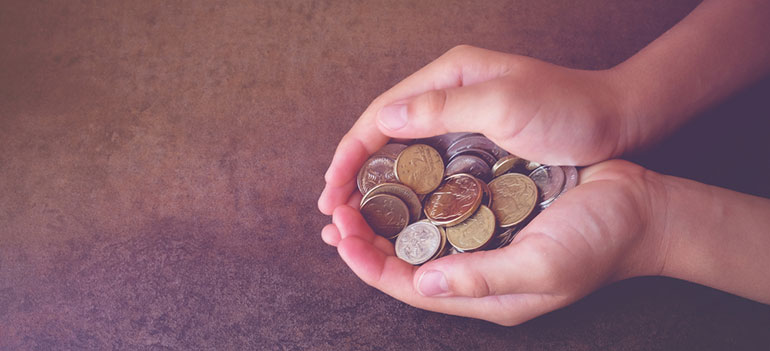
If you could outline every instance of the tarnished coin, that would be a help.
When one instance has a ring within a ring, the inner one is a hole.
[[[394,171],[395,159],[388,156],[374,155],[366,160],[362,167],[359,171],[357,177],[357,185],[359,190],[362,194],[366,194],[372,188],[378,184],[385,183],[394,183],[398,182]]]
[[[526,161],[514,155],[508,155],[501,158],[493,165],[492,169],[493,177],[497,177],[509,171],[515,167],[521,165],[523,165]]]
[[[535,183],[539,190],[541,195],[541,199],[540,206],[546,206],[552,202],[561,192],[565,183],[565,174],[561,167],[557,166],[551,166],[545,165],[538,168],[531,172],[529,176]]]
[[[459,139],[447,148],[446,152],[449,157],[450,158],[459,152],[465,149],[471,148],[484,150],[492,154],[497,160],[509,154],[508,152],[498,146],[493,142],[484,136],[482,135],[474,135],[472,136],[467,136]]]
[[[497,162],[497,158],[489,152],[482,149],[476,148],[465,148],[450,156],[449,160],[450,162],[456,158],[463,155],[469,155],[477,157],[483,160],[490,168]]]
[[[377,234],[390,239],[395,236],[407,226],[409,219],[409,212],[405,203],[395,196],[387,194],[379,194],[371,197],[361,206],[361,214],[373,230]]]
[[[375,186],[362,197],[361,204],[363,204],[373,196],[380,194],[388,194],[396,196],[405,203],[409,210],[409,223],[418,221],[422,211],[422,203],[419,198],[412,189],[404,185],[395,183],[383,183]]]
[[[437,150],[440,154],[444,155],[448,147],[453,143],[461,138],[473,135],[481,135],[477,133],[461,132],[455,132],[431,137],[417,140],[417,143],[425,144],[430,146]]]
[[[407,227],[399,234],[395,244],[395,250],[397,257],[413,265],[418,265],[426,262],[434,256],[441,246],[442,237],[438,228],[434,225],[425,221],[420,221],[412,224]]]
[[[461,173],[469,174],[477,178],[487,181],[491,180],[491,169],[485,161],[473,155],[458,155],[451,160],[446,167],[445,175],[449,176]]]
[[[444,166],[442,158],[436,150],[429,146],[422,144],[414,144],[404,149],[399,155],[396,160],[394,169],[396,177],[400,182],[410,187],[418,194],[426,194],[437,188],[441,183],[444,173]]]
[[[460,224],[446,228],[447,240],[455,247],[465,252],[470,251],[477,250],[484,247],[490,240],[493,236],[495,229],[495,216],[488,207],[481,205],[477,211],[471,216]]]
[[[408,146],[400,143],[390,143],[385,145],[373,154],[373,156],[384,156],[395,160],[400,153],[402,151]]]
[[[497,220],[500,227],[508,227],[516,225],[526,219],[533,210],[537,202],[538,196],[538,191],[534,182],[528,177],[522,174],[514,173],[508,173],[500,176],[488,183],[493,199],[491,208]]]
[[[447,245],[446,232],[444,228],[440,226],[436,226],[438,228],[442,238],[440,247],[434,255],[430,260],[436,259],[441,257],[445,255],[447,251],[447,247],[451,247],[451,245]],[[425,222],[431,223],[429,221],[425,220]]]
[[[482,189],[480,183],[472,176],[465,174],[458,174],[448,177],[446,180],[437,190],[430,194],[425,203],[424,210],[426,216],[433,224],[448,226],[456,225],[472,215],[480,204],[482,195]]]

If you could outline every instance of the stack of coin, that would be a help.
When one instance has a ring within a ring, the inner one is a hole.
[[[416,265],[450,254],[500,248],[510,244],[515,236],[535,215],[549,206],[560,196],[577,185],[578,173],[574,167],[541,165],[510,154],[482,135],[471,133],[452,133],[406,143],[389,143],[373,154],[364,164],[358,173],[357,184],[362,195],[361,213],[374,232],[395,242],[396,256],[411,264]]]

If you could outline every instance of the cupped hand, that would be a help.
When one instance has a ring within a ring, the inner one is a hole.
[[[504,325],[515,325],[572,303],[605,284],[632,276],[658,274],[662,268],[664,241],[654,233],[661,232],[656,218],[655,198],[665,198],[664,190],[656,180],[659,175],[624,161],[612,160],[581,170],[581,184],[565,194],[530,222],[517,236],[511,245],[497,250],[451,255],[427,263],[420,267],[411,266],[394,255],[393,245],[387,240],[374,234],[356,209],[345,205],[335,208],[333,222],[322,231],[326,241],[337,246],[339,254],[356,275],[368,284],[410,305],[427,310],[482,319]]]
[[[617,88],[614,71],[589,71],[570,69],[523,56],[507,54],[466,46],[460,46],[451,50],[375,99],[340,142],[325,177],[326,186],[318,202],[319,208],[324,214],[331,214],[335,208],[347,202],[355,187],[355,175],[367,157],[386,143],[391,138],[420,138],[452,132],[481,132],[500,146],[523,158],[546,164],[587,165],[622,154],[633,143],[634,127],[619,110],[622,89]]]

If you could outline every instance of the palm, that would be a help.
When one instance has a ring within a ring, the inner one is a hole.
[[[373,234],[356,209],[344,206],[334,212],[334,222],[341,239],[338,243],[339,253],[352,270],[365,282],[400,300],[417,307],[440,312],[484,319],[507,325],[517,324],[571,303],[606,283],[627,277],[629,267],[636,265],[634,250],[644,238],[644,216],[648,210],[637,204],[645,203],[637,197],[645,192],[640,168],[627,163],[612,161],[586,169],[582,184],[564,196],[533,220],[517,237],[513,244],[500,250],[448,256],[419,267],[413,267],[394,256],[392,245],[386,240]],[[422,273],[429,270],[443,271],[448,277],[451,295],[442,297],[423,297],[415,287]]]

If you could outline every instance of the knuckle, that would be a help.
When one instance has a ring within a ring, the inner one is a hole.
[[[438,119],[443,113],[446,104],[447,96],[446,91],[442,90],[434,90],[424,94],[414,101],[412,108],[414,110],[409,112],[415,115],[431,119]]]

